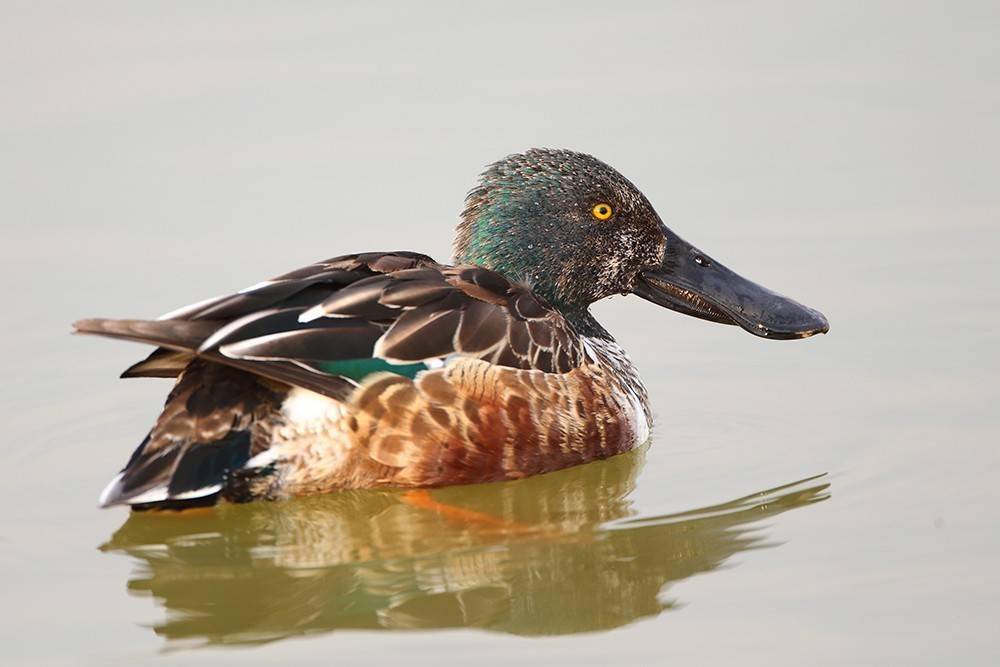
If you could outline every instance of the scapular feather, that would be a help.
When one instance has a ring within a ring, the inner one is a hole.
[[[334,363],[379,358],[409,364],[458,354],[480,358],[499,365],[550,372],[566,372],[579,365],[583,357],[579,338],[562,315],[523,287],[511,283],[497,272],[474,266],[447,267],[418,252],[348,254],[312,264],[238,293],[213,299],[173,313],[173,320],[86,320],[76,323],[77,331],[154,344],[160,349],[123,373],[128,377],[175,377],[191,359],[199,357],[338,399],[349,394],[363,374],[358,368],[339,367]],[[318,315],[310,319],[302,314],[314,312]],[[554,339],[561,345],[553,351]]]

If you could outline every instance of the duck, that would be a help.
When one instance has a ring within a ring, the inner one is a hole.
[[[741,329],[770,340],[802,339],[830,330],[823,314],[742,277],[669,230],[641,191],[611,166],[587,154],[563,149],[530,149],[489,165],[467,197],[457,225],[451,265],[413,251],[363,252],[323,260],[230,294],[198,302],[154,319],[86,319],[74,323],[75,332],[144,343],[155,350],[122,373],[123,378],[151,377],[175,380],[160,416],[99,497],[100,507],[125,505],[134,510],[177,509],[298,497],[350,489],[391,488],[414,489],[514,480],[600,460],[630,451],[649,440],[652,424],[649,397],[634,363],[589,309],[594,303],[614,295],[635,295],[668,310]]]

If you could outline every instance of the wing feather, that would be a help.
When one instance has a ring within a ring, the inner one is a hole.
[[[492,349],[501,343],[508,330],[508,322],[509,318],[503,309],[492,304],[477,300],[473,300],[464,310],[458,333],[458,347],[460,351],[471,354]]]
[[[461,319],[461,311],[455,310],[414,309],[403,313],[374,347],[376,355],[385,359],[398,362],[412,362],[444,357],[455,353],[454,336]]]
[[[560,313],[526,287],[506,280],[502,275],[480,267],[439,265],[428,257],[414,252],[352,254],[312,264],[236,293],[176,311],[170,320],[86,320],[77,324],[78,331],[140,341],[160,346],[149,358],[126,371],[125,376],[175,376],[182,363],[195,355],[335,397],[342,397],[353,388],[354,381],[321,371],[322,362],[375,358],[408,363],[459,355],[476,357],[505,366],[562,374],[578,366],[585,357],[581,339]]]
[[[122,373],[120,377],[124,378],[139,377],[153,377],[166,378],[177,377],[194,357],[192,353],[174,351],[164,348],[156,348],[147,358],[131,366]]]

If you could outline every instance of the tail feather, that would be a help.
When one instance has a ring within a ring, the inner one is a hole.
[[[214,321],[148,320],[104,319],[97,318],[80,320],[73,324],[75,333],[91,334],[152,344],[174,350],[185,352],[195,351],[213,332],[219,328],[219,323]]]
[[[249,458],[250,436],[248,430],[233,433],[219,441],[204,443],[197,442],[181,443],[151,460],[145,459],[141,453],[145,440],[137,452],[137,463],[124,469],[114,477],[99,497],[99,506],[106,507],[122,504],[134,505],[152,505],[168,501],[184,501],[218,494],[223,488],[230,474],[243,466]]]
[[[189,449],[176,465],[168,486],[168,497],[176,499],[198,497],[219,491],[228,473],[241,468],[249,460],[251,440],[249,431],[234,431],[224,438],[211,443],[202,443]]]
[[[203,504],[223,494],[226,486],[235,473],[240,472],[251,457],[256,421],[274,409],[279,409],[279,398],[252,374],[197,359],[190,363],[169,395],[161,415],[151,431],[135,451],[124,468],[111,482],[101,495],[99,502],[102,507],[125,504],[135,507],[181,507],[193,504]]]
[[[159,347],[143,360],[134,364],[121,373],[120,378],[150,377],[163,378],[176,378],[194,357],[191,353],[181,352]]]

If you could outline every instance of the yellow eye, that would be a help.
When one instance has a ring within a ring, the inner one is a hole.
[[[599,220],[603,221],[609,219],[613,213],[612,207],[609,204],[601,203],[594,206],[592,211],[593,216]]]

